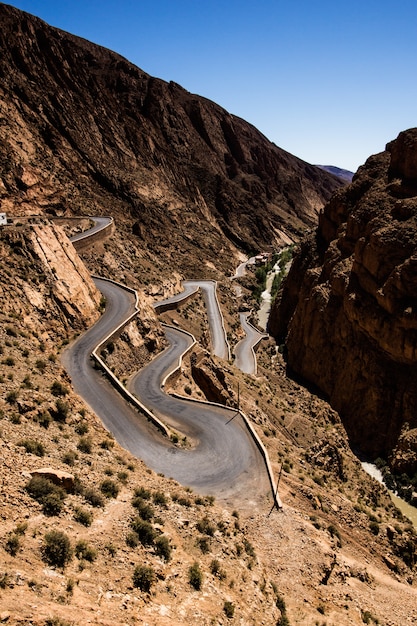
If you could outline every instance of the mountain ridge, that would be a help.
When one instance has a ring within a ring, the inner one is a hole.
[[[187,214],[186,222],[202,222],[192,224],[195,238],[204,240],[207,229],[214,242],[223,233],[231,244],[247,251],[280,244],[279,229],[294,238],[314,222],[321,207],[340,184],[339,180],[279,149],[251,125],[207,99],[191,94],[175,83],[154,78],[113,52],[49,26],[42,21],[4,5],[0,5],[2,23],[0,73],[1,78],[2,116],[0,157],[8,168],[2,184],[5,209],[12,213],[18,211],[81,214],[119,213],[136,223],[142,237],[146,228],[152,246],[159,252],[150,232],[158,225],[169,229]],[[58,187],[50,172],[60,179]],[[190,208],[196,213],[197,220],[192,219]],[[20,135],[20,146],[14,139]]]

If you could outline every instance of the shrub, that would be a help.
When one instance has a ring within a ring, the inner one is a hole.
[[[126,543],[129,547],[134,548],[139,544],[139,538],[136,532],[131,531],[127,534],[126,539]]]
[[[371,531],[374,535],[378,535],[380,530],[379,523],[376,521],[370,521],[369,526],[369,527]]]
[[[51,389],[51,393],[55,396],[64,396],[68,394],[69,390],[64,384],[59,381],[54,381],[51,386],[50,389]]]
[[[152,545],[154,541],[156,536],[156,532],[152,525],[148,522],[138,517],[132,520],[131,525],[132,529],[137,535],[140,541],[144,546],[148,545]]]
[[[215,526],[210,521],[208,518],[209,517],[205,517],[197,523],[197,529],[202,533],[206,534],[210,536],[213,536],[215,531]]]
[[[54,490],[50,493],[45,496],[42,501],[43,511],[44,515],[50,516],[59,515],[63,507],[63,502],[64,498],[60,492]]]
[[[78,450],[82,452],[87,454],[91,453],[92,449],[92,441],[91,437],[81,437],[77,445]]]
[[[18,396],[18,391],[16,390],[12,390],[6,394],[6,401],[10,404],[14,404],[17,402]]]
[[[86,488],[84,491],[83,495],[86,501],[94,507],[103,507],[104,505],[104,500],[101,494],[93,489],[94,488]]]
[[[78,457],[77,453],[75,451],[71,450],[72,451],[68,451],[63,455],[62,460],[66,465],[73,466],[75,462],[75,461]]]
[[[192,587],[196,590],[200,590],[202,585],[203,578],[203,574],[198,563],[194,562],[189,569],[189,582]]]
[[[44,447],[42,443],[33,439],[26,439],[21,441],[16,445],[24,447],[27,453],[35,454],[40,457],[44,456],[45,452]]]
[[[108,498],[116,498],[119,492],[119,487],[116,482],[111,479],[106,479],[101,482],[100,488],[101,492]]]
[[[69,412],[69,405],[64,401],[60,398],[58,398],[55,405],[56,407],[55,411],[53,412],[53,416],[56,421],[61,422],[65,422],[68,416]]]
[[[133,585],[143,591],[148,593],[151,587],[155,580],[155,574],[153,568],[147,566],[139,565],[135,567],[133,575]]]
[[[28,389],[34,388],[32,383],[29,375],[26,375],[23,380],[22,383],[22,387]]]
[[[43,511],[46,515],[57,515],[61,512],[66,493],[62,488],[56,485],[46,477],[34,475],[26,485],[26,489],[30,495],[42,505]]]
[[[154,511],[153,507],[140,497],[135,497],[132,501],[132,506],[136,509],[138,514],[142,519],[147,520],[151,520],[154,516]]]
[[[11,533],[5,543],[5,550],[12,556],[16,556],[16,555],[20,548],[20,540],[18,535],[14,533]]]
[[[63,567],[71,560],[73,553],[70,541],[68,537],[63,531],[53,530],[45,534],[44,543],[42,550],[42,555],[45,562],[52,566]]]
[[[5,573],[0,574],[0,589],[5,589],[11,583],[9,574],[7,572],[3,572]]]
[[[147,500],[151,498],[151,492],[145,488],[144,487],[140,487],[135,489],[134,494],[137,497],[139,497],[145,500]]]
[[[169,561],[171,558],[172,548],[170,544],[169,540],[165,535],[161,535],[156,539],[154,543],[155,549],[156,554],[161,557],[165,559],[165,561]]]
[[[102,449],[109,450],[114,447],[114,441],[108,438],[107,438],[100,443],[100,446]]]
[[[77,434],[81,436],[84,435],[88,432],[89,428],[87,423],[83,421],[78,423],[77,423],[74,429]]]
[[[45,626],[74,626],[74,622],[69,622],[58,617],[54,617],[52,618],[48,618],[45,622]]]
[[[233,603],[229,601],[225,601],[224,604],[223,609],[227,618],[231,618],[234,616],[234,612],[235,608]]]
[[[342,544],[342,542],[340,533],[338,529],[332,524],[328,526],[328,531],[332,537],[336,537],[338,542],[338,544],[341,548]]]
[[[91,512],[86,509],[80,508],[82,507],[77,507],[75,510],[74,517],[75,521],[87,527],[91,526],[93,520],[93,516]]]
[[[117,472],[117,478],[122,484],[126,484],[129,475],[128,474],[126,471],[121,471]]]
[[[46,363],[44,360],[40,359],[37,359],[35,363],[36,368],[43,374],[46,368]]]
[[[246,539],[243,540],[244,546],[244,548],[247,554],[252,557],[256,557],[255,552],[253,545]]]
[[[47,410],[43,410],[38,413],[37,420],[40,425],[46,429],[49,428],[50,422],[51,424],[52,418],[50,412]]]
[[[208,537],[200,537],[196,539],[196,544],[200,549],[203,554],[206,554],[210,552],[210,541]]]
[[[75,548],[75,554],[78,559],[83,559],[87,561],[92,562],[96,559],[97,555],[97,551],[93,548],[84,540],[77,541]]]
[[[157,505],[159,505],[165,508],[167,508],[167,500],[166,494],[160,491],[157,491],[153,493],[153,502]]]

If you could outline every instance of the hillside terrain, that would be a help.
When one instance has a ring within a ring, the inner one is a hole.
[[[287,376],[286,364],[273,339],[264,340],[258,348],[258,375],[242,374],[231,361],[211,356],[206,310],[200,295],[157,317],[152,304],[181,289],[181,278],[215,278],[226,331],[232,348],[241,337],[239,310],[254,305],[255,272],[233,281],[229,278],[248,253],[294,240],[313,227],[324,204],[341,184],[336,178],[281,151],[247,123],[176,85],[154,79],[112,52],[52,28],[36,18],[0,4],[0,108],[0,202],[10,221],[0,229],[0,362],[0,454],[2,462],[0,512],[0,622],[14,625],[61,626],[84,624],[201,624],[359,626],[364,623],[394,626],[416,622],[416,534],[409,520],[394,506],[386,489],[367,476],[351,451],[344,426],[327,401]],[[66,346],[98,319],[106,304],[91,278],[91,272],[120,281],[138,290],[138,315],[101,353],[108,366],[123,382],[166,347],[161,320],[194,333],[197,341],[167,391],[241,407],[267,449],[284,507],[277,512],[269,490],[250,499],[223,500],[214,494],[199,494],[150,468],[123,449],[74,389],[60,359]],[[92,226],[88,215],[112,214],[116,225],[88,245],[74,247],[67,237]]]
[[[0,160],[2,168],[0,191],[2,209],[14,214],[47,213],[51,215],[89,215],[111,214],[127,220],[137,246],[146,247],[153,256],[170,255],[170,265],[184,270],[202,251],[205,259],[213,261],[221,254],[228,258],[233,257],[233,245],[247,251],[280,244],[282,231],[292,238],[316,222],[319,209],[341,183],[339,179],[294,157],[271,143],[252,126],[206,99],[191,94],[178,85],[153,78],[115,53],[53,28],[33,17],[0,3],[1,34],[0,83]],[[162,234],[168,232],[171,240],[168,247]]]

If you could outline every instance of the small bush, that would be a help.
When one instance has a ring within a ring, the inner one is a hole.
[[[100,488],[101,492],[108,498],[117,498],[117,496],[119,492],[119,487],[116,482],[111,479],[106,479],[101,482]]]
[[[205,517],[197,523],[197,528],[200,532],[210,536],[213,536],[216,529],[214,525],[210,521],[208,518],[209,517]]]
[[[74,451],[70,451],[66,452],[62,457],[62,461],[66,464],[70,466],[72,466],[75,464],[75,460],[78,459],[78,454]]]
[[[145,488],[144,487],[140,487],[135,489],[134,494],[137,497],[139,497],[143,499],[144,500],[149,500],[151,497],[151,492]]]
[[[233,618],[234,614],[235,607],[233,603],[229,601],[225,601],[224,604],[223,609],[227,618]]]
[[[45,534],[42,552],[42,556],[45,562],[52,566],[63,567],[72,559],[73,552],[69,538],[63,531],[53,530]]]
[[[58,617],[54,617],[52,618],[48,618],[45,622],[45,626],[74,626],[74,622],[69,622]]]
[[[64,396],[68,394],[69,390],[64,384],[59,381],[54,381],[51,386],[51,393],[55,396]]]
[[[219,573],[220,569],[220,561],[217,559],[213,559],[210,564],[210,570],[212,574],[216,576]]]
[[[10,575],[6,572],[0,574],[0,589],[4,589],[9,586],[10,582],[11,583],[10,579]]]
[[[58,398],[55,404],[56,409],[53,413],[53,416],[55,420],[62,423],[66,421],[67,417],[68,417],[70,408],[68,404],[60,398]]]
[[[129,474],[125,471],[120,471],[118,472],[117,473],[117,478],[121,483],[125,485],[127,482]]]
[[[107,438],[100,443],[100,446],[102,449],[109,450],[114,447],[114,441],[108,438]]]
[[[157,555],[165,559],[165,561],[169,561],[171,558],[172,548],[170,544],[169,539],[164,535],[162,535],[156,539],[154,543],[155,551]]]
[[[12,390],[6,394],[6,401],[10,404],[14,404],[17,402],[18,396],[18,391],[16,390]]]
[[[82,559],[87,561],[92,562],[96,559],[97,555],[97,551],[93,548],[84,540],[77,541],[75,548],[75,554],[78,559]]]
[[[30,495],[42,505],[43,511],[46,515],[57,515],[61,512],[66,493],[62,488],[56,485],[46,477],[40,476],[33,476],[27,484],[26,489]]]
[[[86,509],[80,508],[82,507],[77,507],[75,510],[74,517],[75,521],[87,527],[91,526],[93,520],[93,516],[91,512]]]
[[[154,516],[154,511],[153,507],[140,497],[135,497],[132,501],[132,506],[136,509],[138,514],[142,519],[147,520],[151,520]]]
[[[92,441],[91,437],[81,437],[77,445],[78,451],[79,449],[81,453],[90,454],[92,450]]]
[[[165,508],[167,507],[167,503],[168,501],[166,496],[164,492],[159,491],[155,491],[157,492],[154,492],[152,498],[153,498],[153,502],[157,505],[159,505]]]
[[[5,544],[5,550],[12,556],[16,556],[16,555],[20,548],[20,539],[18,535],[14,533],[13,533],[8,536],[8,537]]]
[[[189,569],[189,582],[192,587],[196,590],[200,590],[202,586],[203,578],[203,574],[201,569],[198,563],[194,562]]]
[[[137,535],[142,545],[152,545],[154,541],[156,536],[156,532],[152,525],[148,522],[138,517],[132,520],[131,525],[132,529]]]
[[[58,515],[62,512],[64,498],[59,491],[55,490],[43,497],[42,503],[43,509],[43,513],[48,516],[53,516]]]
[[[39,412],[37,417],[37,421],[42,427],[46,429],[49,428],[50,422],[51,424],[52,418],[50,413],[48,410],[44,410]]]
[[[139,538],[136,532],[132,531],[127,534],[126,539],[126,543],[129,547],[134,548],[139,544]]]
[[[374,535],[378,535],[380,530],[379,523],[376,521],[370,521],[369,526],[369,527],[371,531]]]
[[[254,557],[256,556],[254,548],[252,544],[246,539],[244,539],[243,542],[245,551],[249,556]]]
[[[153,568],[148,566],[138,565],[135,569],[133,575],[133,585],[143,591],[148,593],[151,587],[155,580],[155,574]]]
[[[44,373],[46,368],[46,363],[44,360],[40,359],[38,359],[35,363],[36,368],[42,373]]]
[[[200,549],[203,554],[208,554],[210,551],[210,540],[207,536],[205,537],[201,537],[197,538],[196,543],[196,544]]]
[[[45,449],[42,443],[33,439],[25,439],[21,441],[16,445],[24,447],[27,453],[35,454],[37,456],[41,457],[45,455]]]
[[[104,500],[101,494],[93,489],[94,488],[86,488],[84,491],[83,495],[85,500],[94,507],[103,507],[104,505]]]
[[[76,424],[74,429],[77,434],[81,436],[85,435],[88,431],[89,429],[88,424],[84,421],[83,421]]]

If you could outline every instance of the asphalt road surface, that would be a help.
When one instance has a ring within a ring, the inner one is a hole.
[[[90,219],[94,221],[94,226],[89,229],[71,237],[71,241],[74,242],[87,238],[100,231],[107,227],[114,220],[110,217],[90,217]]]
[[[234,351],[235,360],[234,365],[242,371],[242,372],[250,374],[256,374],[257,368],[257,362],[254,350],[255,347],[263,337],[268,337],[264,334],[259,332],[255,327],[248,323],[247,319],[248,313],[240,312],[240,322],[246,337],[236,344]]]
[[[112,432],[119,443],[157,472],[173,478],[182,484],[190,486],[200,493],[212,494],[225,499],[255,501],[259,495],[268,492],[268,481],[263,460],[239,415],[222,408],[169,397],[160,388],[160,384],[167,371],[174,366],[186,346],[184,334],[173,329],[168,331],[169,347],[131,380],[130,386],[144,404],[156,414],[187,437],[190,447],[175,446],[120,396],[102,374],[93,367],[90,357],[92,350],[115,328],[134,311],[134,298],[133,294],[116,285],[101,279],[95,279],[96,284],[106,298],[106,310],[102,317],[64,352],[62,362],[70,376],[75,390],[99,417],[107,429]]]
[[[165,309],[171,305],[177,304],[194,293],[200,288],[202,292],[204,301],[206,306],[211,340],[212,352],[215,355],[226,360],[230,358],[230,351],[223,323],[223,320],[216,293],[216,282],[211,280],[186,280],[181,283],[184,290],[180,293],[154,305],[156,309],[161,308]]]

